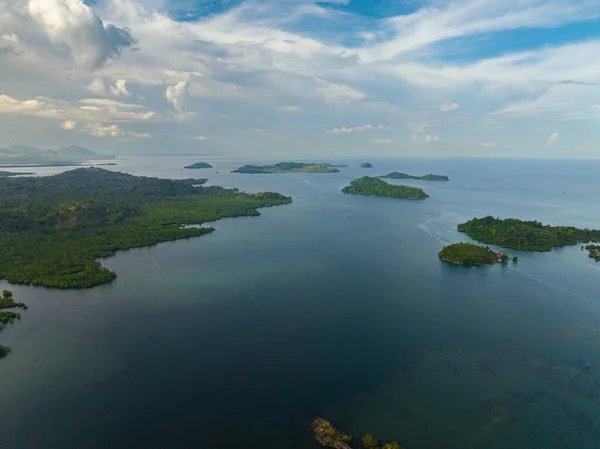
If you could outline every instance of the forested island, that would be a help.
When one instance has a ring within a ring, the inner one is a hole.
[[[329,447],[337,449],[352,449],[355,447],[359,447],[363,449],[405,449],[395,441],[380,444],[377,438],[370,434],[366,434],[361,440],[360,446],[353,446],[353,436],[345,434],[335,428],[331,422],[323,418],[317,418],[312,422],[312,427],[315,437],[320,444],[325,447]]]
[[[18,303],[14,301],[13,297],[12,292],[8,290],[4,290],[2,296],[0,298],[0,332],[2,329],[4,324],[12,323],[15,320],[21,319],[21,315],[19,312],[9,311],[2,311],[1,309],[18,308],[27,309],[26,305],[22,303]],[[0,358],[6,357],[10,352],[10,348],[0,345]]]
[[[16,172],[0,171],[0,177],[10,177],[15,176],[32,175],[35,173],[31,172]]]
[[[507,263],[510,257],[504,252],[497,253],[493,251],[488,247],[484,247],[469,243],[454,243],[443,248],[438,255],[442,261],[454,264],[468,266],[479,266],[487,264],[500,263]]]
[[[472,238],[483,243],[492,244],[507,248],[511,248],[526,251],[551,251],[553,247],[558,247],[591,242],[600,242],[600,230],[580,229],[568,226],[556,226],[544,225],[538,221],[524,221],[517,219],[501,219],[488,216],[483,218],[475,218],[467,222],[458,225],[458,231],[464,232]]]
[[[198,169],[213,168],[213,166],[205,162],[198,162],[191,164],[183,167],[183,168],[188,169]]]
[[[359,165],[360,168],[371,168],[373,167],[371,163],[367,162],[364,162]]]
[[[429,197],[422,189],[401,185],[400,186],[387,183],[377,178],[365,176],[351,182],[349,186],[342,188],[343,193],[371,196],[376,196],[394,198],[417,199],[424,199]]]
[[[311,173],[335,173],[340,171],[336,167],[345,167],[345,165],[337,165],[326,163],[309,163],[287,162],[283,162],[272,165],[265,165],[261,166],[255,165],[245,165],[237,169],[232,171],[232,173],[257,174],[260,173],[292,173],[296,172]]]
[[[595,245],[592,244],[585,246],[585,248],[588,252],[589,257],[594,259],[596,262],[600,261],[600,245]]]
[[[258,208],[291,203],[291,198],[277,193],[268,192],[251,194],[215,186],[201,187],[205,180],[190,179],[174,180],[142,177],[96,168],[81,168],[48,177],[0,178],[0,277],[12,283],[37,285],[62,288],[85,288],[108,282],[116,277],[116,273],[103,266],[97,259],[114,255],[119,250],[153,245],[157,243],[203,235],[215,231],[209,227],[183,227],[227,217],[260,215]]]
[[[449,181],[449,176],[430,174],[422,176],[415,176],[404,173],[398,172],[393,172],[382,176],[379,178],[398,179],[411,179],[415,180],[438,181]]]

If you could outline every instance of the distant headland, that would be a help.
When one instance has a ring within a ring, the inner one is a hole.
[[[335,173],[340,171],[335,167],[346,167],[346,165],[337,165],[326,163],[309,163],[287,162],[282,162],[272,165],[265,165],[261,166],[255,165],[245,165],[237,169],[232,171],[232,173],[257,174],[262,173],[293,173],[297,172],[308,173]]]
[[[368,162],[364,162],[359,165],[360,168],[371,168],[374,166],[370,163]]]
[[[73,145],[54,150],[50,149],[41,149],[34,147],[22,145],[14,145],[6,148],[0,148],[0,165],[5,166],[30,166],[34,165],[39,166],[59,166],[78,165],[77,163],[93,160],[106,159],[114,159],[114,155],[100,155],[88,149],[79,146]]]
[[[416,199],[424,199],[430,197],[423,190],[415,187],[400,185],[400,186],[391,184],[374,177],[365,176],[351,182],[350,185],[342,189],[343,193],[371,196],[376,196],[393,198]]]
[[[183,168],[188,169],[198,169],[213,168],[213,166],[205,162],[198,162],[191,164],[183,167]]]
[[[396,179],[412,179],[416,180],[437,181],[449,181],[449,177],[444,175],[440,175],[430,174],[422,176],[415,176],[404,173],[398,172],[393,172],[386,175],[381,176],[381,178]]]

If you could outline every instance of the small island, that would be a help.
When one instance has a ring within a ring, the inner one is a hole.
[[[364,176],[351,182],[349,186],[342,188],[343,193],[371,196],[376,196],[393,198],[416,199],[424,199],[430,197],[422,189],[401,185],[400,186],[387,183],[377,178]]]
[[[336,449],[354,449],[352,444],[353,438],[351,435],[347,435],[335,428],[331,422],[323,418],[317,418],[312,422],[312,427],[315,437],[320,444],[325,447],[330,447]],[[380,445],[377,439],[372,434],[367,434],[362,438],[360,447],[364,449],[403,449],[403,447],[395,441],[384,443]]]
[[[6,177],[21,176],[32,175],[36,173],[30,172],[14,172],[4,171],[0,171],[0,177]]]
[[[379,178],[398,179],[410,179],[414,180],[437,181],[449,181],[449,177],[444,175],[440,175],[430,174],[422,176],[415,176],[404,173],[398,172],[393,172],[382,176]]]
[[[1,298],[0,299],[0,309],[18,308],[27,309],[27,306],[23,303],[18,303],[14,301],[12,292],[8,290],[4,290]],[[21,315],[19,312],[9,311],[0,311],[0,332],[2,329],[2,325],[11,323],[15,320],[21,319]],[[10,352],[10,348],[2,345],[0,345],[0,358],[6,357]]]
[[[589,257],[594,259],[596,262],[600,261],[600,245],[597,245],[592,244],[585,246],[585,248],[589,253]]]
[[[488,244],[495,244],[502,247],[528,251],[542,252],[551,251],[553,247],[559,247],[592,242],[600,242],[600,230],[580,229],[568,226],[556,226],[544,225],[538,221],[524,221],[512,218],[501,219],[488,216],[483,218],[475,218],[467,222],[458,225],[458,231],[465,233],[477,241]]]
[[[198,162],[191,164],[183,167],[183,168],[188,169],[200,169],[213,168],[213,166],[205,162]]]
[[[335,167],[345,167],[345,165],[336,165],[325,163],[308,163],[286,162],[283,162],[272,165],[265,165],[261,166],[255,165],[245,165],[237,169],[232,171],[232,173],[257,174],[262,173],[294,173],[298,172],[307,173],[335,173],[340,171]]]
[[[371,163],[367,162],[364,162],[359,165],[360,168],[371,168],[373,167]]]
[[[500,263],[507,263],[510,257],[504,252],[497,253],[493,251],[488,247],[484,247],[469,243],[455,243],[445,247],[439,252],[438,256],[442,261],[458,265],[471,266],[479,266],[487,264]]]

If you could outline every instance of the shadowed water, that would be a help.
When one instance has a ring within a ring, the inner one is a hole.
[[[159,177],[209,177],[209,183],[251,191],[273,190],[293,196],[293,205],[264,209],[260,217],[225,219],[216,223],[217,232],[207,236],[123,252],[105,262],[120,275],[114,283],[87,290],[63,291],[10,285],[16,299],[30,305],[22,320],[0,332],[0,343],[12,346],[13,354],[0,361],[0,448],[223,448],[240,445],[249,448],[317,448],[308,427],[313,417],[324,414],[351,435],[371,432],[383,438],[400,440],[408,449],[537,447],[542,448],[594,448],[600,444],[600,390],[588,373],[576,378],[587,361],[600,367],[600,303],[596,294],[600,285],[600,267],[576,246],[545,253],[508,252],[519,257],[519,264],[468,269],[442,264],[436,254],[445,244],[469,239],[456,231],[456,224],[476,216],[490,215],[542,220],[546,223],[600,228],[600,189],[596,181],[600,163],[587,161],[372,159],[373,169],[359,169],[355,160],[336,174],[242,175],[227,172],[250,161],[204,157],[215,169],[191,171],[181,169],[195,157],[143,157],[127,159],[112,169]],[[423,202],[341,195],[340,191],[349,181],[365,174],[378,175],[391,171],[448,174],[449,183],[411,181],[406,184],[422,187],[431,197]],[[37,171],[51,174],[55,167]]]

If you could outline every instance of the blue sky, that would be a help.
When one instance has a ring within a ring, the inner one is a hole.
[[[74,143],[110,153],[189,152],[284,158],[359,156],[600,157],[600,5],[598,0],[494,0],[420,1],[365,0],[318,2],[307,0],[94,0],[0,0],[0,147],[19,143],[49,147]]]

